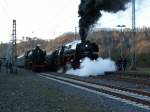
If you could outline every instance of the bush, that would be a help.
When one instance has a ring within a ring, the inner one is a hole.
[[[143,54],[138,54],[137,57],[137,66],[140,67],[150,67],[150,53],[141,53]]]

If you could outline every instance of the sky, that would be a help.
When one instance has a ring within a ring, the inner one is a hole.
[[[81,0],[0,0],[0,42],[7,42],[11,40],[12,28],[12,23],[13,19],[16,19],[17,25],[17,40],[22,39],[23,36],[32,37],[36,37],[44,39],[53,39],[62,34],[68,32],[74,32],[76,26],[78,30],[78,23],[79,19],[78,14],[78,8],[80,1]],[[127,4],[127,10],[125,11],[121,11],[115,14],[111,14],[106,12],[102,12],[103,15],[99,20],[95,26],[95,28],[116,28],[116,27],[119,23],[120,25],[125,24],[127,28],[131,28],[131,4]],[[149,14],[150,8],[150,0],[137,0],[136,7],[136,26],[138,27],[142,27],[144,26],[149,27],[150,25],[150,12]]]

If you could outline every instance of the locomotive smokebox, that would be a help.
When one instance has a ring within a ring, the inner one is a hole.
[[[98,57],[98,53],[99,49],[97,45],[95,44],[97,43],[91,43],[90,41],[86,40],[82,40],[82,42],[78,44],[77,43],[76,49],[76,51],[77,55],[81,58],[80,59],[87,57],[88,57],[92,60],[99,58]]]

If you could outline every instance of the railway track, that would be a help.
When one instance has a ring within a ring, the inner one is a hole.
[[[115,98],[128,103],[144,108],[150,110],[150,93],[144,92],[133,90],[132,90],[125,88],[121,88],[113,86],[108,85],[104,85],[90,82],[88,81],[84,81],[79,79],[68,77],[70,78],[66,77],[59,76],[43,73],[41,73],[40,76],[43,77],[50,79],[52,79],[56,81],[62,81],[62,82],[76,86],[77,86],[88,89],[88,90],[97,92],[112,96],[112,97],[116,97]]]
[[[69,78],[82,81],[86,81],[86,82],[94,84],[103,86],[112,88],[124,91],[131,92],[137,94],[142,94],[142,95],[150,97],[150,93],[148,92],[143,91],[135,89],[128,88],[115,86],[108,84],[103,84],[94,82],[89,80],[85,80],[73,77],[67,77]]]
[[[118,75],[114,76],[108,76],[110,77],[106,76],[108,77],[103,77],[104,79],[111,80],[121,81],[125,81],[130,83],[141,84],[146,86],[150,86],[150,82],[149,82],[147,78],[147,80],[145,79],[146,80],[137,78],[133,77],[130,77],[121,75],[117,76]]]

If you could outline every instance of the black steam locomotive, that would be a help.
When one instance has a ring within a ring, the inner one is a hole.
[[[97,45],[94,43],[89,42],[91,41],[84,41],[86,42],[81,42],[77,44],[76,45],[74,48],[71,46],[75,46],[73,45],[65,45],[59,48],[54,51],[49,55],[48,54],[46,59],[47,65],[49,70],[56,71],[60,69],[61,69],[65,72],[68,68],[69,67],[73,68],[74,69],[80,68],[80,63],[81,63],[83,58],[87,57],[91,59],[92,60],[94,60],[98,58],[98,50],[99,50]]]
[[[46,62],[46,51],[45,51],[39,48],[41,47],[37,46],[35,47],[37,48],[27,51],[24,55],[24,56],[19,59],[18,58],[18,63],[21,64],[25,64],[23,65],[19,65],[27,69],[32,69],[32,71],[41,71],[45,70],[46,64],[45,60]]]
[[[92,60],[94,60],[98,58],[98,46],[94,43],[89,42],[91,41],[87,41],[81,42],[79,41],[74,43],[77,45],[72,44],[68,44],[60,47],[55,50],[52,52],[46,55],[46,52],[40,49],[38,46],[34,49],[30,51],[27,51],[24,56],[24,67],[28,69],[32,69],[34,71],[46,71],[44,70],[51,71],[57,71],[61,69],[64,73],[69,67],[75,69],[80,68],[80,63],[81,63],[83,58],[87,57],[91,59]]]

